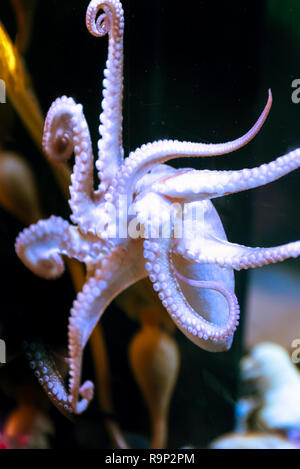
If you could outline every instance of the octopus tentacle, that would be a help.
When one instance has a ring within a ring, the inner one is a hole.
[[[81,376],[81,370],[83,350],[94,328],[108,305],[121,291],[147,275],[142,261],[138,243],[131,241],[136,247],[132,246],[132,250],[129,253],[124,250],[117,248],[107,257],[100,268],[96,266],[95,272],[91,273],[82,291],[78,295],[71,310],[68,329],[69,337],[70,374],[69,389],[73,411],[76,413],[81,413],[86,409],[93,395],[93,384],[88,380],[80,386]],[[78,399],[80,395],[83,399]]]
[[[82,109],[82,105],[78,104],[71,98],[64,96],[55,100],[48,111],[45,122],[43,138],[43,148],[47,156],[55,162],[65,162],[75,153],[75,163],[71,180],[70,193],[71,197],[69,203],[73,214],[71,218],[74,223],[84,226],[87,215],[93,208],[93,168],[94,160],[89,130]]]
[[[69,387],[73,412],[78,414],[84,412],[93,396],[93,384],[89,381],[82,385],[89,391],[89,395],[85,395],[79,400],[82,362],[84,348],[91,333],[104,312],[107,298],[106,292],[108,285],[105,275],[102,271],[97,270],[95,274],[85,285],[82,292],[78,294],[77,298],[74,302],[70,315],[68,328],[69,342],[70,374]]]
[[[239,316],[239,308],[237,300],[233,290],[228,288],[217,281],[199,281],[191,280],[184,276],[178,273],[171,259],[171,240],[151,240],[144,241],[144,256],[146,260],[145,266],[154,289],[158,293],[163,305],[167,310],[176,324],[182,331],[187,336],[195,343],[203,348],[215,346],[210,344],[205,344],[205,340],[213,344],[222,343],[226,349],[232,338],[233,334],[237,327]],[[192,286],[216,290],[225,297],[229,306],[229,310],[226,321],[220,324],[213,323],[198,314],[189,303],[184,295],[177,279],[181,280]]]
[[[52,216],[49,220],[41,220],[36,224],[31,226],[20,233],[16,241],[15,246],[16,252],[19,257],[26,266],[37,275],[47,279],[53,279],[59,277],[64,272],[64,263],[61,256],[67,249],[67,247],[70,243],[69,223],[61,218]]]
[[[75,226],[71,226],[68,222],[59,217],[53,216],[46,220],[41,220],[36,224],[32,225],[21,232],[16,240],[15,246],[16,252],[19,257],[26,266],[37,275],[47,279],[53,279],[59,277],[64,271],[64,263],[61,256],[64,255],[75,258],[83,262],[101,259],[103,247],[101,241],[97,238],[91,239],[91,237],[84,239]]]
[[[122,103],[123,81],[123,45],[124,15],[122,6],[119,0],[92,0],[88,7],[86,15],[86,24],[89,31],[92,35],[99,37],[109,33],[108,59],[104,73],[105,78],[102,85],[104,85],[102,107],[103,111],[100,117],[101,124],[99,130],[101,137],[98,143],[99,155],[96,165],[101,183],[100,189],[105,190],[113,177],[114,177],[123,159],[122,136]],[[97,14],[101,10],[104,12],[97,19]]]
[[[300,241],[288,243],[280,246],[264,248],[256,247],[255,248],[237,244],[231,243],[225,240],[219,239],[213,236],[209,236],[201,239],[196,242],[186,243],[184,247],[175,248],[174,252],[181,255],[186,259],[192,262],[210,264],[216,264],[222,267],[229,267],[238,270],[258,267],[272,263],[281,262],[289,258],[297,258],[300,254]]]
[[[161,181],[154,183],[152,190],[172,199],[183,199],[188,202],[195,200],[211,199],[259,187],[272,182],[300,167],[300,149],[296,149],[271,162],[254,168],[234,171],[187,170],[168,177]]]
[[[57,369],[56,365],[50,354],[41,343],[32,343],[28,344],[24,344],[26,357],[29,361],[30,368],[33,370],[41,385],[53,404],[57,407],[57,409],[70,419],[72,412],[72,408],[69,402],[69,398],[62,377]]]
[[[182,142],[175,140],[162,140],[146,144],[132,152],[125,160],[123,165],[120,170],[117,178],[109,189],[111,193],[117,188],[118,193],[128,193],[128,187],[134,187],[138,179],[139,179],[154,166],[172,159],[186,156],[191,157],[201,157],[223,155],[234,151],[242,147],[252,140],[261,128],[267,117],[272,103],[272,96],[270,90],[267,103],[261,115],[253,127],[243,136],[235,140],[229,142],[217,144],[211,144],[187,142]]]

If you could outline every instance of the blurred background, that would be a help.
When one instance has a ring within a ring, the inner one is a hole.
[[[176,160],[176,167],[194,167],[198,169],[240,169],[266,163],[300,145],[299,128],[300,106],[292,102],[292,80],[299,78],[300,35],[299,31],[300,5],[296,0],[254,0],[250,2],[198,0],[185,7],[177,0],[152,1],[122,0],[125,13],[124,70],[124,154],[148,141],[167,138],[215,143],[234,139],[245,133],[257,119],[266,102],[268,87],[273,91],[273,106],[269,117],[259,135],[246,147],[235,153],[210,159]],[[239,365],[242,354],[261,341],[276,342],[290,351],[292,341],[300,335],[300,319],[299,261],[291,260],[284,263],[236,273],[236,291],[241,307],[242,318],[230,352],[215,354],[200,350],[177,331],[173,337],[180,351],[180,369],[170,405],[168,447],[175,448],[190,446],[205,447],[215,438],[232,430],[235,424],[235,406],[241,391]],[[22,350],[23,340],[41,340],[55,350],[65,350],[68,313],[75,295],[69,272],[53,283],[37,278],[22,265],[14,251],[15,238],[25,225],[6,208],[0,206],[0,250],[1,262],[0,337],[6,341],[8,363],[0,369],[0,430],[27,388],[50,418],[50,447],[102,448],[111,446],[104,423],[105,417],[95,399],[87,411],[72,424],[45,402],[29,369]],[[107,38],[93,38],[85,27],[85,14],[88,2],[81,0],[16,1],[1,0],[0,19],[13,42],[19,41],[19,49],[43,116],[57,96],[66,95],[83,104],[96,154],[102,86],[102,75],[107,53]],[[229,240],[251,246],[271,246],[300,239],[299,198],[299,172],[295,172],[265,187],[215,200]],[[128,362],[128,343],[140,328],[136,310],[129,314],[122,300],[111,305],[103,316],[102,324],[107,346],[116,419],[132,446],[143,447],[149,445],[149,422],[148,411]],[[38,194],[38,208],[44,219],[53,214],[68,219],[69,207],[45,159],[9,99],[6,104],[0,104],[0,151],[21,154],[33,171]],[[90,351],[87,346],[83,371],[84,377],[93,378],[93,365]]]

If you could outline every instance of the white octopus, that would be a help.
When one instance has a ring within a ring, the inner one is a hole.
[[[268,184],[300,166],[300,148],[257,168],[232,171],[216,171],[185,169],[176,170],[164,163],[177,157],[198,157],[222,155],[241,148],[255,136],[263,124],[271,107],[272,98],[270,90],[267,105],[255,125],[243,136],[227,143],[209,144],[163,140],[145,144],[131,153],[124,160],[122,142],[123,35],[124,25],[123,9],[119,0],[92,0],[87,9],[86,22],[89,32],[95,36],[109,35],[108,59],[104,73],[102,111],[100,118],[97,167],[100,184],[94,192],[93,170],[94,160],[89,131],[81,105],[64,96],[55,101],[48,112],[44,128],[43,147],[48,157],[57,162],[65,162],[75,153],[75,162],[70,188],[71,224],[58,217],[53,216],[25,229],[16,239],[16,252],[25,265],[38,275],[50,280],[61,275],[64,269],[62,254],[85,263],[87,271],[86,283],[74,302],[70,314],[68,331],[69,351],[69,391],[65,389],[62,379],[44,349],[29,349],[28,356],[32,367],[52,401],[62,412],[79,414],[86,409],[93,395],[93,382],[80,383],[83,351],[92,332],[106,308],[121,291],[148,275],[163,305],[182,332],[195,344],[208,351],[223,351],[230,348],[239,317],[239,306],[234,291],[234,270],[248,269],[300,255],[300,241],[273,248],[253,248],[231,243],[227,240],[221,221],[210,199]],[[175,226],[183,204],[198,208],[203,217],[189,229],[193,231],[175,237]],[[116,226],[124,217],[128,226],[133,220],[133,211],[144,237],[121,237],[115,233]],[[172,220],[169,237],[160,236],[160,230],[167,219]],[[156,236],[150,236],[147,230],[149,217],[156,222]],[[119,213],[116,221],[112,212]]]

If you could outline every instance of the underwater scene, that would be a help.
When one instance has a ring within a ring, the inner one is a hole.
[[[47,0],[1,0],[0,12],[0,449],[21,450],[54,449],[155,450],[194,451],[199,450],[300,449],[300,146],[300,31],[300,3],[295,0],[254,0],[250,2],[203,0],[187,4],[174,0]]]

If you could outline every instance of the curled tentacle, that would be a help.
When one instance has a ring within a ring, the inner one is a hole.
[[[110,9],[100,4],[104,2],[94,1],[89,6],[87,10],[86,17],[86,24],[89,31],[92,35],[96,37],[100,37],[104,36],[110,32],[112,28],[112,13]],[[97,17],[97,14],[100,8],[104,8],[105,13],[102,14]]]
[[[106,292],[108,284],[104,272],[97,271],[96,275],[90,278],[88,282],[86,283],[82,292],[78,294],[77,298],[74,302],[69,320],[68,332],[69,338],[69,350],[70,368],[69,391],[71,398],[71,404],[74,413],[79,414],[83,412],[87,407],[93,395],[93,385],[90,381],[86,382],[81,386],[81,373],[82,365],[83,351],[89,337],[104,311],[106,301]],[[83,396],[80,396],[80,390],[82,386],[89,392]]]
[[[176,140],[163,140],[146,144],[131,153],[120,169],[117,180],[115,183],[116,188],[111,187],[109,190],[112,192],[117,189],[118,193],[128,193],[128,187],[134,187],[137,181],[154,166],[172,159],[186,156],[191,157],[198,157],[215,156],[230,153],[246,145],[258,132],[262,126],[269,112],[271,106],[272,100],[271,92],[269,91],[268,101],[261,115],[254,126],[243,136],[235,140],[226,143],[214,144],[210,144],[186,142],[180,142]]]
[[[100,240],[91,236],[87,237],[82,236],[76,227],[71,226],[68,222],[59,217],[52,216],[47,220],[41,220],[36,224],[32,225],[21,232],[18,237],[15,244],[16,253],[25,265],[37,275],[47,279],[53,279],[59,277],[64,272],[64,264],[61,256],[64,255],[75,258],[83,262],[95,262],[100,260],[106,253],[105,248]]]
[[[238,325],[239,313],[239,306],[233,288],[233,278],[230,270],[222,272],[220,268],[208,269],[201,269],[201,266],[180,264],[180,268],[192,275],[203,276],[204,280],[193,280],[179,273],[171,258],[170,240],[149,240],[144,241],[144,256],[147,261],[145,265],[154,289],[158,293],[159,297],[176,324],[188,338],[202,348],[212,351],[226,350],[230,347],[233,335]],[[196,294],[194,288],[189,292],[183,290],[180,280],[192,287],[200,287],[200,293]],[[227,306],[226,311],[219,297],[211,294],[211,290],[215,290],[226,299]],[[196,304],[197,311],[193,308]]]
[[[180,171],[176,174],[165,178],[161,181],[155,183],[151,189],[171,199],[183,199],[189,202],[194,200],[215,198],[259,187],[272,182],[300,167],[300,149],[296,149],[282,156],[271,162],[254,168],[234,171],[226,171],[194,170]]]
[[[123,81],[123,44],[124,16],[122,6],[119,0],[92,0],[88,7],[86,15],[86,24],[88,29],[91,34],[98,37],[109,34],[109,39],[108,58],[104,74],[105,78],[102,85],[104,85],[102,107],[103,111],[100,116],[101,123],[99,129],[101,137],[98,143],[99,155],[96,165],[101,183],[100,189],[105,190],[116,173],[123,159],[122,136],[122,103]],[[104,12],[97,17],[100,10]]]
[[[82,105],[76,104],[73,99],[64,96],[55,100],[48,111],[44,127],[43,144],[43,148],[48,157],[55,162],[65,162],[72,156],[73,151],[75,155],[75,163],[71,180],[70,193],[71,197],[69,203],[73,213],[71,220],[84,228],[86,224],[87,214],[93,209],[93,168],[94,160],[89,130],[82,109]]]
[[[31,226],[20,233],[16,241],[15,246],[16,252],[19,257],[26,266],[37,275],[47,279],[53,279],[59,277],[64,272],[64,264],[61,256],[66,250],[71,241],[69,229],[69,223],[61,218],[52,216],[49,220],[41,220],[36,224]]]
[[[94,271],[90,270],[88,280],[74,302],[71,311],[68,330],[69,336],[70,379],[69,384],[69,393],[71,397],[71,403],[74,413],[82,413],[88,405],[93,393],[93,387],[92,382],[88,381],[81,385],[81,371],[83,350],[94,328],[108,305],[121,291],[142,278],[146,275],[138,242],[128,241],[133,244],[128,252],[118,247],[108,256],[100,267],[96,266]]]

